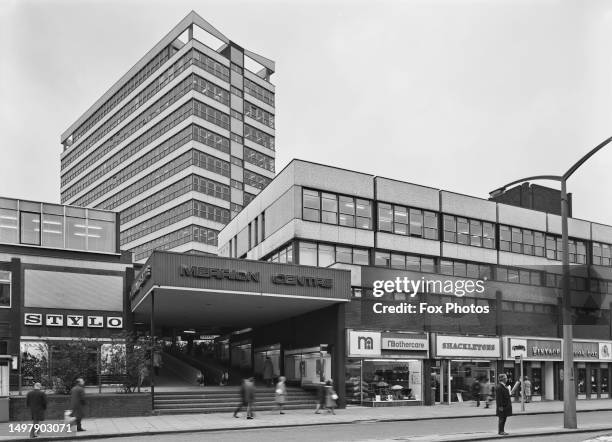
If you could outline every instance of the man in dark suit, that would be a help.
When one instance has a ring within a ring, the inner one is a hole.
[[[504,430],[507,417],[512,415],[512,405],[510,397],[510,393],[506,385],[507,381],[507,376],[504,374],[499,374],[499,382],[495,390],[496,396],[496,414],[499,420],[498,425],[498,435],[508,435]]]
[[[72,416],[75,417],[75,423],[77,427],[77,432],[86,431],[82,428],[81,423],[84,413],[85,400],[84,381],[81,377],[76,380],[76,385],[72,388],[71,393],[71,402]]]
[[[46,394],[42,391],[42,387],[40,383],[34,383],[34,389],[29,392],[26,397],[26,407],[30,408],[33,425],[30,434],[30,438],[35,438],[40,432],[40,430],[35,428],[35,426],[44,420],[47,406],[47,399]]]

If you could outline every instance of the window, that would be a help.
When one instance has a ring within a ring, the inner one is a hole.
[[[331,265],[335,262],[335,254],[333,246],[320,244],[318,247],[318,267],[327,267]]]
[[[372,229],[372,219],[371,204],[369,200],[355,199],[356,209],[356,227],[362,229]]]
[[[443,219],[444,237],[444,241],[477,247],[481,247],[495,249],[495,229],[492,223],[450,215],[444,215]]]
[[[371,206],[370,201],[358,199],[352,197],[330,193],[311,190],[307,189],[303,189],[303,220],[339,225],[349,227],[367,229],[371,228]]]
[[[275,141],[273,136],[266,133],[249,125],[245,124],[244,127],[244,138],[261,145],[271,150],[275,150]]]
[[[0,270],[0,308],[11,308],[11,272],[7,271]]]
[[[438,222],[436,213],[398,205],[393,205],[385,203],[378,203],[378,231],[384,231],[402,235],[419,237],[438,240]]]
[[[321,193],[321,222],[329,224],[338,224],[338,207],[337,196],[333,194],[325,193]]]
[[[393,232],[393,210],[391,205],[383,203],[378,203],[378,230],[382,231]]]
[[[5,243],[18,243],[19,241],[18,219],[17,217],[18,213],[17,210],[13,210],[6,208],[0,208],[0,242]],[[15,200],[15,208],[17,203]]]
[[[34,213],[21,211],[20,214],[21,220],[20,224],[21,224],[20,242],[23,244],[36,245],[41,245],[40,218],[40,213]]]
[[[327,267],[337,262],[342,263],[361,265],[369,265],[369,257],[367,249],[361,249],[337,245],[339,246],[301,242],[300,241],[299,246],[300,265],[307,265],[323,267]]]
[[[271,255],[266,261],[272,262],[285,263],[293,263],[293,245],[289,243],[289,245],[280,249],[276,252]]]
[[[299,245],[299,264],[302,265],[313,266],[317,266],[317,244],[312,243],[300,242]]]
[[[320,201],[319,192],[303,189],[303,219],[305,220],[319,222],[320,220]]]
[[[612,245],[604,243],[593,242],[592,260],[594,265],[612,266],[612,254],[611,256],[612,249]]]
[[[443,216],[444,230],[444,234],[443,239],[445,242],[449,242],[456,243],[456,221],[454,216],[445,215]]]

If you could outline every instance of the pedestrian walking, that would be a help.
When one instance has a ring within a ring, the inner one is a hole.
[[[224,386],[228,384],[229,380],[229,373],[226,371],[225,371],[221,374],[220,381],[220,386]]]
[[[160,351],[156,350],[153,355],[153,362],[154,372],[155,376],[159,376],[160,366],[161,368],[162,362],[162,356]]]
[[[487,384],[486,382],[485,389],[486,399],[485,408],[489,408],[493,398],[495,385],[489,380],[491,379],[487,379]]]
[[[337,404],[338,395],[336,393],[333,388],[333,384],[331,380],[328,380],[324,388],[325,392],[325,407],[330,414],[335,414],[334,409],[336,408]]]
[[[85,431],[82,427],[82,418],[84,417],[85,395],[84,385],[85,385],[83,378],[78,378],[75,385],[71,391],[71,399],[70,404],[72,412],[71,416],[75,418],[75,423],[78,432]]]
[[[325,393],[325,384],[326,383],[322,382],[318,384],[317,395],[317,401],[316,405],[315,414],[319,414],[321,409],[326,407],[325,406],[325,398],[326,400]]]
[[[238,414],[242,409],[243,407],[246,408],[247,414],[247,419],[253,419],[254,417],[255,390],[254,378],[252,377],[247,379],[243,379],[240,390],[241,402],[238,406],[234,412],[234,418],[239,418]]]
[[[283,411],[283,406],[286,401],[287,392],[285,383],[287,379],[283,376],[279,376],[279,381],[276,386],[275,395],[275,400],[279,408],[280,414],[285,414]]]
[[[531,401],[532,391],[532,386],[531,382],[527,376],[525,376],[524,383],[524,388],[525,402],[529,403]]]
[[[509,435],[505,430],[505,425],[507,417],[512,415],[512,406],[510,394],[506,385],[508,379],[504,373],[499,376],[499,383],[495,390],[496,396],[496,414],[498,417],[498,435]]]
[[[520,402],[521,392],[522,388],[522,384],[521,379],[518,379],[512,388],[510,392],[511,396],[515,396],[515,402]]]
[[[480,405],[480,401],[481,385],[478,379],[479,378],[476,378],[473,383],[471,387],[473,397],[476,402],[476,406],[479,407]]]
[[[44,421],[46,408],[47,408],[47,397],[40,384],[38,382],[34,384],[34,389],[29,392],[26,397],[26,406],[30,409],[32,421],[32,428],[30,432],[30,437],[33,438],[37,437],[40,432],[40,429],[35,427],[42,421]]]
[[[263,377],[264,381],[269,388],[273,385],[273,380],[274,368],[272,360],[268,357],[267,356],[264,363],[263,372]]]
[[[201,387],[203,387],[205,385],[205,381],[204,374],[202,370],[199,370],[196,376],[196,383]]]

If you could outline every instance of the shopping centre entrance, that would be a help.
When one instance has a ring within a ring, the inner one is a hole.
[[[168,354],[194,366],[197,370],[186,374],[187,381],[192,376],[194,386],[198,368],[199,349],[203,348],[209,364],[203,370],[206,385],[223,384],[223,374],[228,373],[230,378],[227,384],[236,385],[242,376],[255,376],[259,382],[269,383],[269,378],[275,379],[282,375],[296,386],[333,379],[343,403],[345,339],[344,330],[344,306],[350,299],[350,272],[345,270],[321,268],[177,253],[155,251],[135,279],[130,295],[131,310],[136,327],[149,334],[168,349],[189,346],[188,352]],[[164,353],[164,363],[175,365],[175,371],[187,370]],[[151,367],[151,390],[155,390],[155,367]]]

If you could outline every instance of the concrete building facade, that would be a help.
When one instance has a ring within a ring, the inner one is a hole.
[[[120,212],[120,249],[133,251],[136,261],[144,261],[154,249],[199,253],[216,253],[218,232],[273,179],[275,169],[274,86],[269,80],[275,68],[274,62],[235,43],[192,11],[61,135],[61,202],[68,204]]]
[[[561,220],[559,215],[498,203],[460,194],[295,159],[219,234],[219,254],[223,256],[351,270],[352,300],[342,306],[346,344],[344,385],[347,401],[377,406],[394,400],[421,403],[450,402],[470,398],[471,386],[477,379],[484,383],[503,371],[516,381],[520,369],[515,364],[516,352],[523,352],[526,373],[532,380],[535,399],[561,399],[562,368],[560,305],[561,261]],[[575,325],[576,390],[579,398],[609,398],[609,382],[612,372],[612,256],[612,227],[573,218],[569,222],[572,297]],[[439,290],[414,296],[400,289],[376,293],[376,289],[399,278],[419,281],[441,280],[454,282],[479,281],[485,285],[482,293],[458,297]],[[401,311],[408,303],[426,303],[433,311],[439,305],[441,315],[426,311],[408,315]],[[397,386],[398,394],[380,387],[385,384]]]

